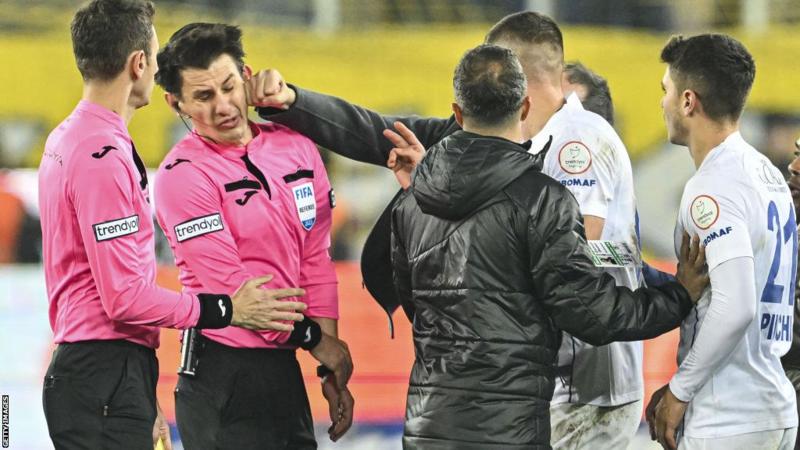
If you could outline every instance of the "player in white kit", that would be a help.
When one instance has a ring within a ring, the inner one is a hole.
[[[793,388],[782,370],[780,359],[791,344],[797,245],[797,235],[793,201],[779,170],[765,157],[743,139],[738,130],[738,121],[756,72],[753,59],[741,43],[725,35],[702,35],[689,38],[675,37],[663,48],[661,58],[668,66],[662,82],[665,94],[661,103],[671,143],[688,146],[698,172],[685,184],[676,230],[676,244],[684,231],[699,236],[705,246],[711,286],[681,327],[678,370],[668,385],[654,394],[647,412],[652,431],[664,448],[723,450],[792,449],[795,441],[798,421]]]
[[[596,348],[565,333],[558,355],[558,377],[551,405],[552,446],[557,449],[590,448],[624,449],[639,425],[642,409],[643,384],[642,379],[642,342],[618,342]],[[630,160],[626,148],[608,122],[600,116],[584,109],[576,93],[571,93],[562,108],[554,114],[534,140],[533,148],[540,148],[552,139],[542,171],[568,187],[578,201],[583,216],[602,220],[601,226],[593,230],[588,220],[586,234],[588,239],[601,239],[626,244],[639,260],[635,220],[636,211]],[[607,269],[619,285],[635,289],[640,285],[639,270],[635,264],[627,267]],[[602,422],[609,426],[598,426]]]

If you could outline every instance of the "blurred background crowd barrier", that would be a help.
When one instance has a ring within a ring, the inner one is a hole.
[[[673,265],[672,230],[683,185],[694,170],[686,150],[667,144],[660,106],[662,67],[658,53],[670,34],[715,31],[733,34],[749,48],[757,63],[756,79],[743,120],[743,135],[783,170],[791,159],[795,141],[800,135],[800,35],[795,31],[800,19],[800,3],[796,0],[466,0],[157,0],[156,26],[161,43],[182,25],[194,21],[223,21],[243,26],[246,60],[255,70],[277,67],[288,81],[298,86],[335,95],[384,113],[447,116],[452,98],[452,71],[463,52],[480,43],[491,25],[509,12],[532,9],[550,14],[562,25],[567,60],[578,60],[608,79],[615,105],[616,127],[632,157],[645,256],[649,261],[669,270]],[[0,393],[11,395],[11,448],[50,448],[41,408],[41,379],[52,348],[42,271],[35,171],[48,133],[71,111],[81,96],[81,81],[72,56],[68,23],[80,2],[63,0],[0,0],[0,89],[0,385]],[[407,379],[413,354],[408,323],[402,315],[395,316],[396,339],[390,340],[386,316],[363,290],[357,263],[364,239],[374,220],[397,189],[390,171],[349,161],[322,150],[339,202],[334,215],[333,252],[340,278],[341,330],[355,357],[356,428],[335,448],[399,448]],[[166,105],[157,87],[150,106],[136,113],[129,129],[146,164],[153,169],[186,129]],[[646,375],[648,393],[668,379],[675,367],[675,333],[646,343]],[[163,332],[159,399],[173,422],[172,400],[178,347],[176,332]],[[302,361],[316,421],[323,430],[329,420],[309,360]],[[157,241],[161,284],[178,289],[172,257],[162,235]],[[331,445],[323,432],[318,440],[324,449]]]

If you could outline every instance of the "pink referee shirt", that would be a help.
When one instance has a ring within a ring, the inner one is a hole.
[[[308,305],[305,316],[338,319],[337,278],[329,255],[331,215],[334,198],[324,165],[313,142],[292,130],[276,124],[250,124],[255,138],[246,147],[217,146],[192,133],[176,144],[158,170],[154,191],[157,218],[174,252],[182,283],[187,292],[207,292],[232,293],[243,281],[256,276],[271,274],[275,277],[265,288],[303,287],[307,294],[299,299]],[[283,347],[290,333],[273,331],[253,331],[235,327],[201,331],[207,338],[232,347],[268,348]]]
[[[135,152],[125,124],[119,115],[94,103],[81,101],[75,109],[48,137],[39,170],[39,197],[43,238],[44,269],[49,301],[49,319],[56,343],[100,340],[123,339],[153,348],[159,345],[159,327],[187,328],[196,325],[200,315],[200,303],[191,293],[178,294],[155,285],[156,268],[151,210],[144,167]]]

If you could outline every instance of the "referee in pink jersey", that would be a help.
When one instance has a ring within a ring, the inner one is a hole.
[[[198,370],[180,377],[176,391],[176,416],[182,440],[187,449],[316,449],[313,423],[303,379],[295,354],[298,347],[308,352],[321,363],[322,393],[328,401],[331,421],[329,439],[338,440],[351,425],[354,400],[346,386],[353,367],[347,346],[337,338],[338,300],[336,274],[329,253],[331,220],[335,197],[316,146],[307,138],[283,126],[267,123],[256,124],[248,120],[248,92],[251,69],[244,64],[240,29],[224,24],[194,23],[178,29],[158,55],[159,71],[155,80],[165,89],[168,104],[185,120],[191,121],[192,131],[174,146],[157,172],[155,187],[157,218],[173,250],[187,292],[223,291],[258,273],[274,273],[277,287],[299,286],[305,290],[305,320],[295,324],[295,331],[256,331],[233,328],[201,331]]]
[[[153,87],[158,43],[152,23],[155,7],[147,0],[94,0],[76,13],[71,28],[74,53],[84,84],[82,99],[72,113],[48,136],[39,171],[39,197],[43,235],[44,268],[49,301],[49,318],[57,346],[44,379],[43,404],[50,436],[56,449],[147,449],[161,436],[171,448],[162,415],[158,414],[155,390],[159,368],[154,349],[159,345],[159,327],[217,329],[233,325],[250,329],[291,331],[293,321],[303,321],[304,303],[279,300],[304,294],[300,288],[260,289],[271,277],[252,277],[235,286],[213,292],[175,293],[157,286],[152,217],[146,171],[126,127],[135,110],[148,104]]]

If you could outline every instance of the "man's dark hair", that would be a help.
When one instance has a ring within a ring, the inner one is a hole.
[[[167,92],[180,96],[182,85],[181,71],[188,68],[207,69],[213,61],[224,54],[230,55],[241,73],[244,67],[243,59],[245,55],[241,41],[242,33],[239,27],[225,24],[199,23],[191,23],[183,27],[173,34],[166,45],[159,51],[157,58],[159,69],[156,75],[156,82]]]
[[[78,68],[84,80],[110,80],[120,74],[124,68],[128,57],[132,52],[143,50],[147,57],[151,57],[150,43],[153,36],[152,22],[155,12],[152,2],[143,0],[93,0],[76,12],[71,24],[71,31],[73,50]]]
[[[455,71],[453,80],[456,102],[461,108],[463,117],[475,121],[478,125],[491,126],[500,125],[512,119],[519,110],[527,94],[527,82],[521,66],[513,51],[499,46],[485,44],[468,51],[462,58]]]
[[[583,107],[587,110],[591,111],[601,116],[613,126],[614,118],[613,104],[608,83],[604,78],[592,71],[579,62],[572,62],[565,65],[564,72],[568,81],[572,84],[576,84],[584,86],[587,91],[586,97],[582,101]]]
[[[671,78],[679,91],[689,89],[697,93],[706,114],[713,120],[738,120],[742,111],[755,77],[755,64],[751,55],[741,43],[729,36],[720,34],[704,34],[688,38],[681,36],[673,36],[661,52],[661,60],[669,65]]]

